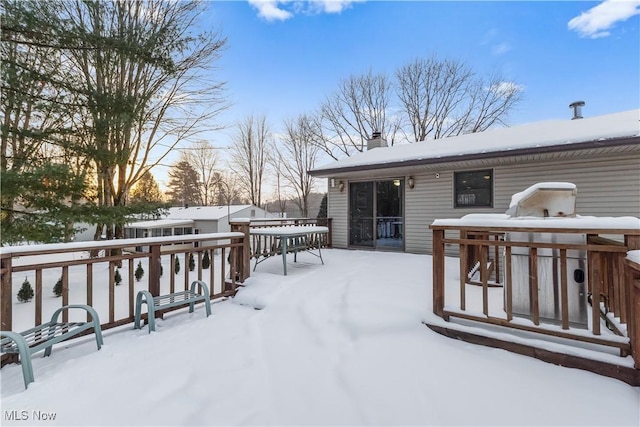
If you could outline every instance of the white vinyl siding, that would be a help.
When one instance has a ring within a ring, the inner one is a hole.
[[[340,248],[346,248],[348,244],[348,214],[347,210],[348,202],[348,189],[347,180],[335,178],[335,187],[331,188],[331,180],[329,179],[327,202],[328,217],[332,219],[332,241],[333,247]],[[342,180],[345,184],[344,190],[340,192],[338,184]]]

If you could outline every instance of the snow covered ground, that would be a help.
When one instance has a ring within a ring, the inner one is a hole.
[[[280,257],[262,262],[235,298],[213,304],[213,315],[206,319],[201,306],[192,315],[185,310],[170,314],[157,323],[157,333],[132,329],[132,324],[105,332],[105,346],[97,352],[91,335],[56,347],[49,359],[39,355],[33,360],[36,381],[25,392],[19,365],[8,365],[1,370],[1,425],[181,425],[555,425],[640,425],[640,388],[588,372],[560,367],[504,351],[473,345],[440,336],[423,325],[422,320],[438,321],[431,311],[431,256],[342,250],[323,250],[324,266],[314,257],[303,253],[298,264],[289,263],[288,276],[283,276]],[[455,288],[457,265],[451,263],[447,276]]]

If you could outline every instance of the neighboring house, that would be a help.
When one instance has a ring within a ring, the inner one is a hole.
[[[387,147],[380,135],[374,135],[367,151],[312,170],[310,175],[328,178],[328,216],[333,218],[332,245],[338,248],[368,248],[423,253],[432,253],[432,234],[428,226],[437,218],[458,218],[470,213],[504,213],[508,208],[512,195],[540,181],[570,182],[577,185],[576,214],[598,216],[640,216],[640,109],[596,117],[547,121],[435,140]]]
[[[228,206],[184,207],[171,207],[167,215],[158,220],[145,221],[132,223],[125,226],[125,238],[134,237],[150,237],[183,234],[198,234],[222,232],[230,231],[229,219],[242,218],[265,218],[274,217],[271,213],[252,205],[232,205]]]
[[[194,229],[195,221],[191,220],[161,219],[156,220],[151,220],[143,221],[127,224],[124,231],[124,238],[138,238],[155,237],[181,235],[194,233]]]

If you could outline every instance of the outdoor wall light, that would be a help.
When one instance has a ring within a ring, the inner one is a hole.
[[[415,185],[415,181],[413,177],[411,175],[408,179],[407,184],[408,182],[408,187],[411,189],[413,189]]]
[[[345,187],[345,183],[343,181],[339,181],[338,185],[340,192],[343,192]]]

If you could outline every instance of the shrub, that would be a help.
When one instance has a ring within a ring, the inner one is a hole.
[[[136,281],[140,281],[144,274],[145,273],[140,260],[139,262],[138,262],[135,272],[134,273],[134,274]]]
[[[56,283],[53,288],[53,291],[56,297],[60,297],[62,295],[63,291],[63,284],[62,277],[60,277]]]
[[[174,273],[177,274],[179,273],[180,269],[180,265],[179,258],[177,257],[175,257],[174,268]]]
[[[204,252],[204,255],[202,259],[202,267],[203,269],[207,269],[209,268],[211,263],[208,249],[207,251]]]
[[[114,280],[116,285],[120,285],[122,281],[122,277],[119,271],[119,269],[116,269],[114,275]]]
[[[193,253],[191,253],[189,254],[188,265],[189,271],[194,271],[195,269],[195,261]]]
[[[34,291],[30,283],[26,277],[24,282],[23,282],[21,287],[17,295],[19,301],[22,302],[27,302],[31,300],[34,296]]]

